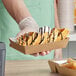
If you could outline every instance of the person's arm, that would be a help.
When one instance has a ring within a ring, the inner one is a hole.
[[[57,3],[58,0],[54,0],[54,4],[55,14],[55,27],[57,28],[61,27],[59,25],[58,15],[57,6],[58,1]]]
[[[2,0],[5,6],[5,7],[10,14],[16,21],[18,23],[23,19],[29,16],[31,16],[31,15],[28,10],[26,6],[27,5],[25,5],[23,0]]]
[[[58,13],[57,8],[57,6],[58,0],[54,0],[54,4],[55,12],[55,27],[58,28],[60,27],[59,24],[58,16],[57,11]],[[57,59],[61,59],[62,57],[62,49],[56,49],[54,53],[54,58]]]
[[[32,17],[24,2],[24,0],[2,0],[4,4],[5,7],[9,13],[16,21],[19,25],[21,31],[17,34],[17,37],[20,36],[20,35],[25,33],[26,32],[32,32],[30,31],[35,32],[37,32],[39,28],[38,27],[37,23],[36,22]],[[38,56],[39,54],[43,56],[49,53],[49,51],[45,51],[47,52],[43,52],[35,54],[34,55],[34,56]]]
[[[4,4],[5,7],[9,13],[15,20],[19,25],[20,30],[23,30],[23,31],[17,34],[17,37],[20,36],[20,35],[25,33],[26,32],[38,32],[39,28],[38,25],[31,15],[24,2],[24,0],[2,0]],[[26,30],[24,30],[24,29],[25,29]]]

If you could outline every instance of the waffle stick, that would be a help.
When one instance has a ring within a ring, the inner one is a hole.
[[[62,28],[64,29],[58,29],[59,31],[58,37],[57,37],[56,41],[59,41],[65,39],[69,34],[69,33],[68,29]]]
[[[43,32],[42,37],[42,42],[41,40],[40,44],[45,44],[49,42],[49,27],[45,27],[45,25],[43,30],[42,28]]]
[[[28,36],[27,45],[31,45],[31,44],[33,40],[33,36],[32,38],[33,32],[29,32],[31,33],[28,33]]]
[[[51,31],[50,36],[50,42],[55,42],[58,36],[58,35],[59,32],[57,28],[53,28]]]
[[[26,46],[26,34],[22,35],[18,38],[17,37],[17,42],[19,45]]]
[[[41,34],[39,32],[33,43],[31,44],[34,45],[39,45],[39,44],[41,41]]]

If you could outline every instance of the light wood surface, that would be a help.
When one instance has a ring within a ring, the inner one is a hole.
[[[52,74],[50,71],[49,65],[48,64],[48,60],[35,60],[29,61],[30,60],[26,61],[6,61],[5,74],[5,76],[61,76],[57,74]]]

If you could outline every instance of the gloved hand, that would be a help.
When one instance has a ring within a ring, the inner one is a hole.
[[[28,17],[26,18],[21,21],[20,20],[19,27],[21,31],[17,34],[16,38],[17,37],[19,37],[19,36],[24,34],[26,31],[26,33],[29,32],[39,32],[39,28],[38,25],[32,17]],[[42,52],[34,54],[32,55],[36,56],[40,55],[43,56],[49,54],[49,51],[45,51],[47,52]]]
[[[38,25],[32,17],[28,17],[26,18],[21,21],[20,20],[19,27],[21,31],[17,34],[17,37],[24,34],[24,33],[33,32],[38,32],[39,30],[39,29]]]

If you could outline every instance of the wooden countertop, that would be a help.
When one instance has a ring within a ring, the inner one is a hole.
[[[6,76],[61,76],[57,74],[52,74],[50,71],[49,65],[48,64],[48,60],[34,60],[28,61],[30,60],[27,60],[23,61],[6,61],[5,75]]]

